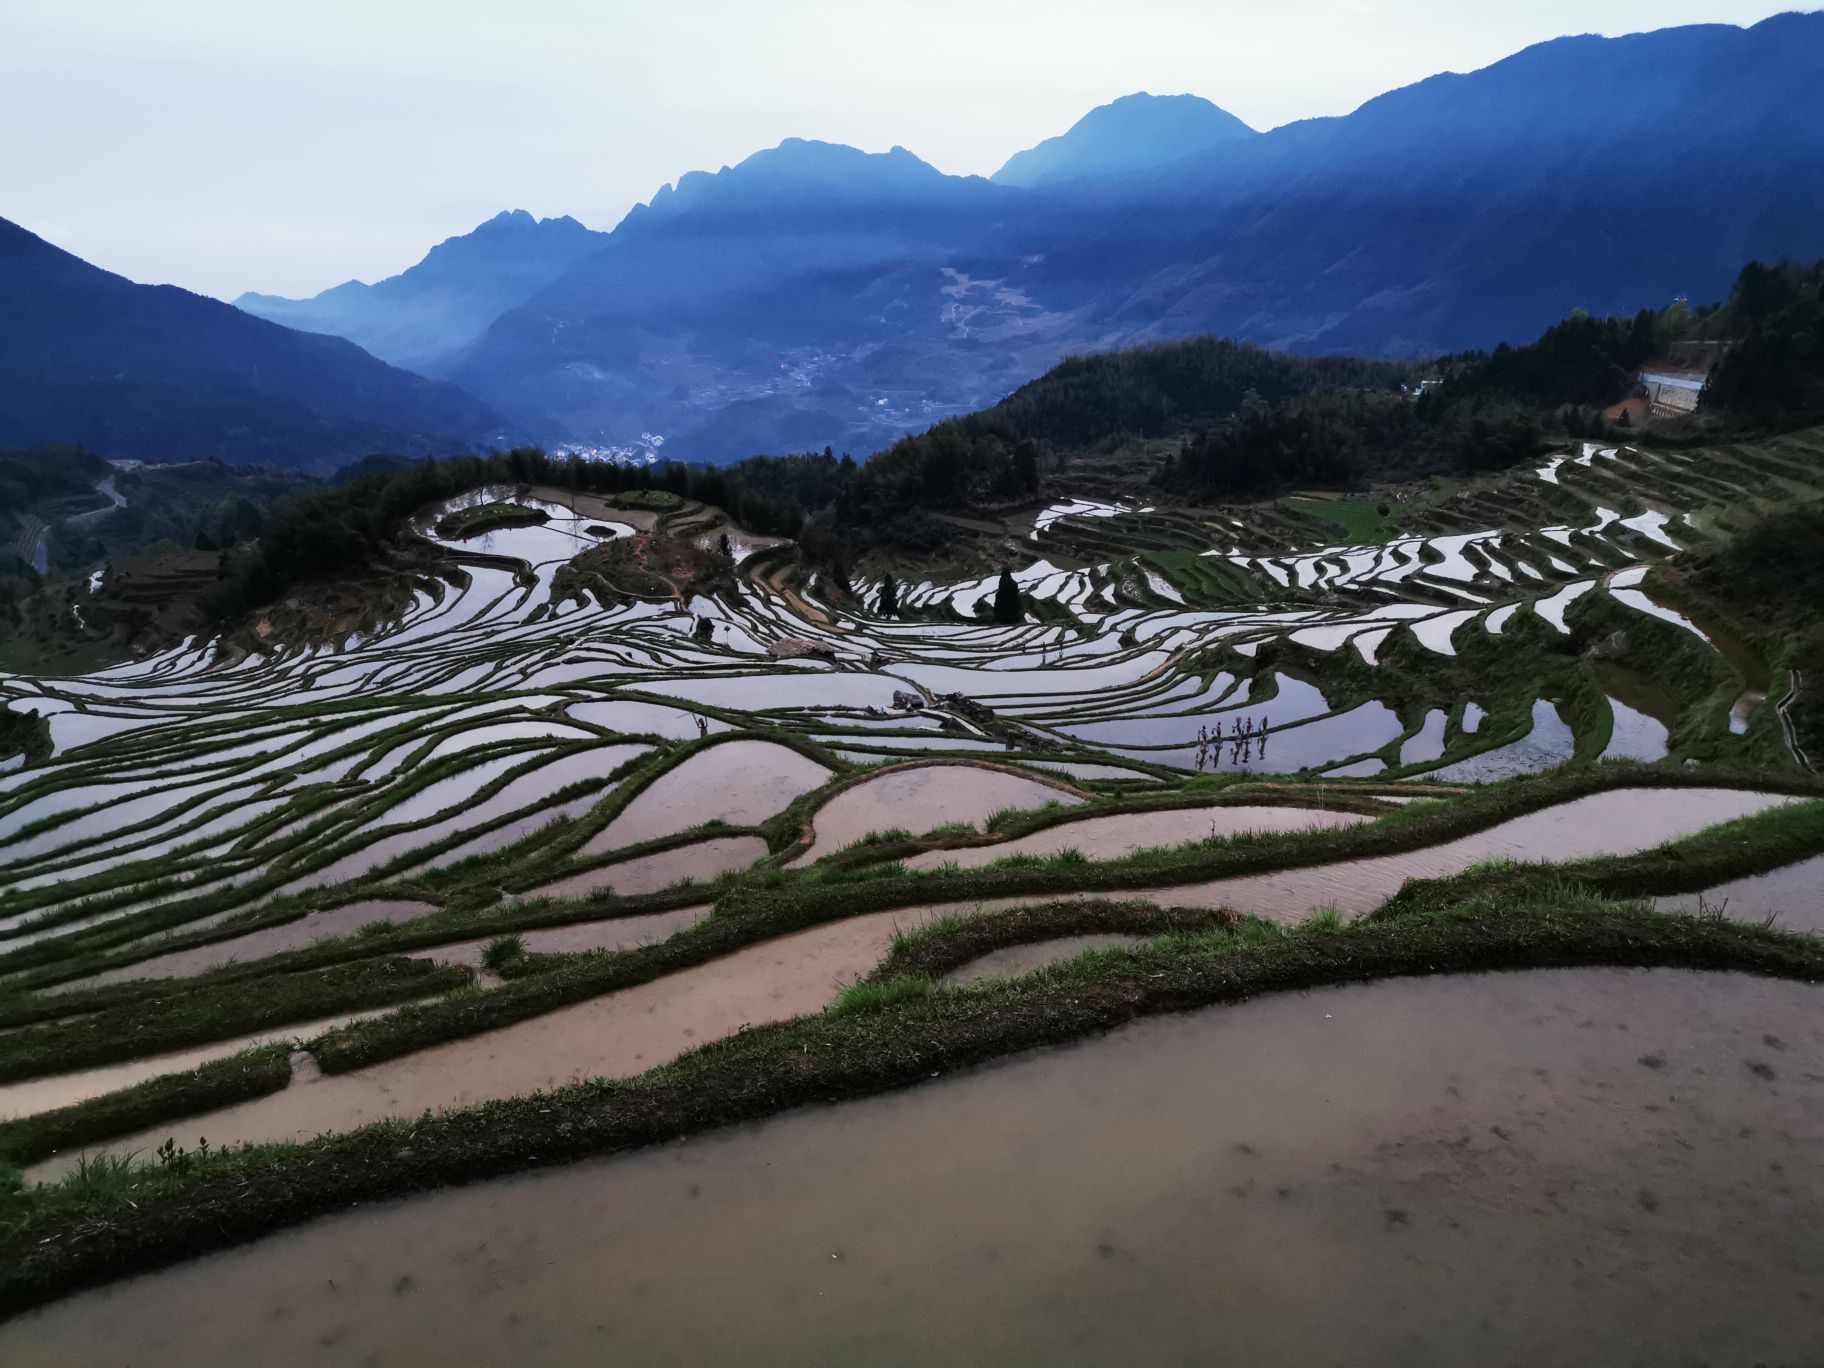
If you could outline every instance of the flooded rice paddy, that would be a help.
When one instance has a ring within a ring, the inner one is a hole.
[[[665,912],[627,916],[534,929],[518,933],[526,954],[570,954],[597,951],[623,950],[662,941],[702,920],[711,911],[707,903]],[[421,952],[421,956],[442,964],[462,964],[479,970],[491,938],[451,942]]]
[[[584,847],[583,854],[592,855],[676,834],[711,821],[747,826],[772,816],[795,798],[814,789],[831,777],[828,768],[792,749],[771,742],[742,740],[727,742],[691,756],[648,786],[597,836]]]
[[[977,825],[1003,808],[1037,808],[1052,804],[1071,807],[1082,802],[1082,795],[1040,780],[986,767],[953,765],[925,765],[896,770],[838,791],[812,817],[815,839],[794,864],[808,864],[871,833],[897,829],[916,834],[944,824]]]
[[[1767,872],[1722,883],[1696,894],[1668,896],[1654,900],[1662,910],[1691,913],[1706,911],[1741,921],[1770,925],[1787,930],[1824,934],[1824,856],[1815,856]]]
[[[162,1126],[98,1147],[112,1153],[150,1154],[170,1134],[186,1145],[200,1135],[217,1145],[309,1138],[326,1130],[346,1130],[387,1116],[405,1116],[545,1090],[600,1076],[629,1077],[745,1026],[786,1019],[823,1008],[843,985],[865,976],[886,953],[895,930],[910,930],[931,919],[916,909],[859,916],[762,943],[655,981],[561,1009],[479,1036],[450,1042],[352,1072],[330,1075],[177,1124]],[[36,1181],[57,1176],[76,1164],[76,1154],[65,1154],[29,1171]]]
[[[1724,789],[1675,789],[1671,790],[1620,790],[1597,794],[1526,815],[1453,841],[1400,854],[1169,888],[1110,893],[1111,898],[1140,897],[1166,904],[1229,908],[1278,922],[1296,922],[1323,908],[1334,908],[1348,917],[1368,912],[1394,893],[1406,880],[1448,877],[1490,858],[1559,863],[1576,859],[1633,853],[1714,825],[1792,801],[1780,796]]]
[[[577,898],[605,892],[631,897],[651,893],[688,879],[706,882],[723,873],[745,868],[767,854],[766,842],[759,837],[739,836],[703,840],[569,875],[531,889],[519,896],[529,899],[549,897]]]
[[[424,1363],[1064,1364],[1233,1362],[1416,1365],[1806,1361],[1816,1347],[1817,1278],[1824,1263],[1824,1014],[1812,985],[1674,971],[1572,970],[1407,980],[1281,996],[1128,1026],[1108,1036],[880,1098],[796,1114],[653,1150],[342,1214],[244,1248],[78,1297],[0,1327],[0,1354],[36,1368],[130,1362],[140,1368]]]
[[[1120,933],[1092,933],[1012,946],[986,954],[945,976],[944,983],[965,984],[987,977],[1012,977],[1067,960],[1090,950],[1137,947],[1146,943],[1147,937]]]
[[[479,971],[494,927],[538,955],[616,952],[658,941],[745,897],[840,899],[843,877],[776,867],[799,837],[799,867],[881,832],[971,828],[1003,809],[1078,808],[1087,815],[1017,839],[925,851],[903,862],[914,872],[1071,852],[1118,860],[1146,847],[1343,828],[1365,819],[1316,803],[1372,793],[1364,777],[1426,781],[1415,797],[1602,758],[1677,765],[1720,718],[1698,755],[1765,762],[1755,687],[1726,659],[1717,694],[1694,714],[1627,656],[1626,641],[1654,633],[1696,652],[1727,641],[1659,605],[1650,566],[1698,526],[1614,509],[1677,505],[1684,467],[1626,447],[1561,459],[1374,546],[1325,545],[1276,518],[1198,520],[1114,506],[1058,506],[1020,530],[1028,621],[996,625],[985,616],[995,576],[964,572],[903,586],[916,617],[885,620],[795,570],[765,539],[738,538],[739,589],[628,601],[565,591],[564,566],[581,550],[663,521],[519,492],[548,518],[466,539],[438,535],[434,509],[418,520],[450,558],[395,618],[325,642],[273,643],[265,655],[192,640],[89,675],[0,675],[0,705],[51,719],[52,758],[8,766],[0,756],[0,984],[28,995],[186,977],[437,913],[447,938],[406,952]],[[1588,984],[1641,996],[1612,1007],[1651,1023],[1665,1015],[1657,986],[1679,981],[1727,1024],[1758,1008],[1731,980],[1622,975],[1476,981],[1501,1040],[1454,996],[1462,987],[1358,989],[1360,1032],[1340,1034],[1297,1015],[1320,995],[1151,1026],[1055,1058],[1082,1070],[1085,1120],[1041,1128],[1032,1116],[1053,1103],[1041,1084],[1002,1105],[944,1113],[952,1096],[974,1097],[978,1078],[573,1173],[618,1193],[623,1172],[651,1188],[594,1207],[595,1191],[567,1196],[597,1218],[523,1224],[498,1195],[558,1191],[569,1174],[441,1197],[370,1219],[418,1221],[420,1211],[464,1214],[357,1257],[332,1305],[316,1280],[312,1240],[341,1221],[209,1263],[230,1281],[279,1250],[298,1261],[213,1323],[177,1323],[137,1306],[186,1270],[75,1303],[95,1310],[53,1333],[46,1363],[115,1353],[103,1343],[119,1326],[143,1326],[134,1361],[234,1362],[253,1308],[284,1308],[268,1362],[434,1355],[440,1339],[528,1364],[613,1354],[645,1362],[668,1320],[673,1360],[785,1361],[790,1327],[810,1335],[810,1362],[1208,1360],[1212,1308],[1229,1308],[1221,1353],[1317,1362],[1351,1343],[1340,1321],[1287,1323],[1285,1281],[1296,1271],[1344,1304],[1411,1306],[1404,1337],[1363,1347],[1388,1361],[1502,1361],[1474,1351],[1524,1275],[1561,1276],[1573,1240],[1617,1229],[1628,1204],[1595,1205],[1560,1230],[1530,1187],[1578,1170],[1571,1156],[1590,1137],[1614,1139],[1598,1095],[1562,1099],[1563,1132],[1519,1062],[1546,1047]],[[206,1135],[212,1145],[302,1137],[599,1078],[628,1078],[711,1039],[818,1009],[872,970],[895,932],[955,913],[1037,897],[844,915],[638,986],[340,1075],[302,1068],[282,1092],[94,1147],[139,1154]],[[1559,861],[1629,853],[1791,800],[1771,793],[1679,786],[1605,791],[1422,850],[1111,894],[1300,921],[1320,909],[1370,911],[1409,878],[1435,878],[1496,858]],[[1525,1152],[1470,1151],[1498,1179],[1486,1189],[1449,1178],[1451,1156],[1414,1168],[1400,1137],[1473,1105],[1511,1116]],[[1707,891],[1728,917],[1824,930],[1815,860]],[[242,1048],[248,1039],[0,1088],[16,1113],[117,1089]],[[893,1207],[858,1189],[867,1148],[846,1149],[877,1112],[906,1123],[918,1156],[882,1143],[870,1176],[912,1209],[957,1212],[944,1233],[894,1227]],[[1702,1264],[1703,1239],[1647,1234],[1619,1277],[1635,1297],[1653,1280],[1680,1289]],[[832,1189],[775,1212],[785,1174],[814,1171],[766,1157],[766,1137],[800,1126],[807,1151],[827,1156]],[[756,1275],[749,1221],[828,1243],[824,1264],[764,1268]],[[1128,936],[1067,937],[994,954],[957,972],[1014,974]],[[1252,1202],[1248,1164],[1282,1152],[1295,1164],[1258,1209],[1290,1212],[1280,1245]],[[1524,1343],[1540,1362],[1596,1302],[1575,1287]],[[1007,1319],[929,1314],[929,1306],[983,1306],[984,1267],[1008,1278]],[[701,1163],[725,1203],[682,1198],[649,1175]],[[734,1287],[712,1315],[681,1318],[668,1310],[686,1287]],[[435,1285],[461,1306],[451,1322],[415,1327],[416,1293]],[[1144,784],[1183,805],[1150,813],[1106,810]],[[1684,1324],[1701,1342],[1705,1300],[1676,1303],[1649,1335]],[[1680,1098],[1735,1086],[1716,1063],[1695,1065]],[[1760,1247],[1752,1296],[1773,1297],[1784,1265]],[[1681,1180],[1653,1144],[1640,1190]],[[1163,1048],[1158,1065],[1129,1040],[1201,1041],[1202,1054]],[[1593,1163],[1609,1174],[1659,1116]],[[1447,1024],[1410,1029],[1408,1059],[1388,1042],[1426,1010]],[[1433,1240],[1418,1254],[1379,1242],[1414,1228]],[[981,1076],[1039,1079],[1052,1056]],[[1512,1236],[1483,1218],[1490,1204],[1513,1200]],[[919,1185],[949,1163],[957,1189],[932,1195]],[[548,1271],[522,1278],[500,1251],[517,1251]],[[690,514],[689,533],[711,545],[720,523]],[[1097,1090],[1125,1128],[1088,1118]],[[1027,1171],[1001,1172],[997,1156],[1024,1146]],[[1096,1072],[1109,1056],[1154,1086]],[[1274,1150],[1228,1131],[1255,1120]],[[67,1172],[77,1154],[47,1160],[33,1178]],[[1247,801],[1196,807],[1229,784]],[[486,1269],[486,1295],[456,1295]]]
[[[916,927],[942,916],[1048,900],[1029,897],[923,906],[853,917],[757,945],[655,981],[478,1036],[287,1090],[190,1121],[217,1144],[305,1138],[326,1129],[342,1130],[385,1116],[463,1105],[553,1087],[602,1074],[613,1077],[639,1072],[691,1046],[751,1025],[822,1008],[841,983],[861,978],[884,956],[894,931]],[[1517,818],[1461,839],[1409,852],[1198,883],[1108,891],[1097,896],[1190,907],[1227,908],[1280,923],[1296,923],[1327,907],[1351,917],[1371,910],[1409,879],[1445,877],[1492,858],[1565,860],[1640,850],[1700,829],[1794,800],[1728,788],[1607,791]],[[164,1127],[106,1146],[112,1152],[153,1150],[172,1128]],[[75,1161],[69,1154],[33,1171],[32,1177],[55,1176]]]
[[[1123,761],[1181,770],[1375,773],[1389,765],[1434,765],[1445,780],[1484,781],[1566,763],[1578,741],[1549,700],[1537,701],[1529,736],[1470,759],[1474,727],[1440,733],[1436,707],[1413,736],[1381,702],[1341,702],[1324,680],[1326,659],[1408,648],[1433,656],[1527,636],[1530,619],[1566,633],[1597,599],[1641,617],[1651,561],[1700,533],[1688,518],[1615,513],[1616,481],[1666,509],[1715,486],[1694,467],[1622,447],[1603,461],[1559,460],[1548,483],[1521,472],[1500,488],[1555,553],[1527,536],[1476,525],[1402,535],[1381,546],[1249,547],[1268,532],[1244,520],[1204,523],[1209,556],[1259,589],[1258,603],[1207,609],[1157,570],[1072,556],[1074,538],[1116,530],[1141,540],[1174,515],[1136,508],[1110,522],[1096,505],[1065,501],[1027,529],[1034,563],[1014,570],[1030,597],[1066,608],[1069,620],[998,626],[974,615],[992,591],[992,576],[908,585],[905,599],[927,618],[892,622],[753,578],[739,597],[607,604],[558,592],[557,574],[580,551],[655,523],[552,491],[479,490],[420,516],[417,529],[452,558],[446,578],[420,584],[402,615],[341,639],[246,657],[204,640],[83,676],[0,676],[4,706],[60,721],[55,758],[0,774],[0,960],[27,919],[70,920],[69,905],[94,891],[149,890],[84,914],[102,920],[194,883],[232,877],[249,899],[352,885],[426,844],[432,870],[522,847],[533,857],[553,819],[588,820],[589,804],[559,795],[563,783],[602,781],[631,755],[615,738],[656,735],[666,746],[738,728],[816,735],[837,760],[937,745],[1017,757],[1020,747],[947,708],[951,690],[985,702],[1064,753],[1042,757],[1048,772],[1093,781],[1130,775]],[[835,776],[807,755],[784,756],[757,739],[703,752],[591,838],[590,855],[713,821],[750,825]],[[1617,697],[1608,755],[1657,759],[1674,720]],[[523,503],[547,521],[462,539],[437,533],[440,518],[474,504]],[[1253,663],[1265,643],[1284,644],[1304,662]],[[1597,555],[1628,568],[1596,577],[1570,564]],[[1236,725],[1256,723],[1268,738],[1235,745]],[[694,634],[699,613],[717,626],[707,641]],[[815,652],[780,659],[782,642]]]
[[[1273,805],[1236,805],[1128,813],[1070,821],[1027,836],[986,845],[932,850],[902,860],[911,869],[933,869],[949,863],[962,868],[979,867],[1016,854],[1046,858],[1073,849],[1092,861],[1119,858],[1145,847],[1170,846],[1243,834],[1345,827],[1367,820],[1359,814]]]
[[[130,980],[184,977],[201,973],[235,961],[253,960],[288,950],[300,949],[322,939],[351,935],[374,923],[400,924],[436,912],[433,904],[403,900],[367,899],[232,937],[146,959],[125,967],[57,985],[56,991],[96,988]]]
[[[1436,879],[1458,874],[1485,860],[1560,862],[1597,856],[1636,853],[1707,827],[1796,801],[1787,797],[1742,790],[1694,789],[1611,790],[1534,812],[1449,842],[1386,856],[1299,867],[1203,882],[1096,892],[1097,898],[1146,900],[1166,906],[1224,908],[1284,924],[1299,923],[1320,910],[1333,909],[1351,918],[1375,909],[1410,879]],[[934,915],[1039,902],[1046,898],[1023,897],[921,909]]]

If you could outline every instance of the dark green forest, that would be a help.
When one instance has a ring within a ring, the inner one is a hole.
[[[1704,397],[1706,407],[1744,423],[1768,427],[1807,425],[1824,419],[1824,260],[1806,266],[1786,262],[1772,267],[1752,262],[1741,274],[1727,304],[1704,323],[1703,335],[1729,342]]]

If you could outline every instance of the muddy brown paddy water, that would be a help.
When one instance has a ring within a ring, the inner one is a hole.
[[[585,845],[582,855],[593,855],[678,833],[714,819],[733,825],[755,825],[832,777],[829,769],[789,748],[769,742],[741,740],[721,744],[695,754],[642,790],[608,826]]]
[[[869,779],[832,795],[813,816],[814,838],[812,845],[791,863],[791,868],[807,865],[872,833],[897,829],[917,834],[946,823],[978,824],[1003,808],[1037,808],[1053,802],[1068,806],[1082,803],[1081,796],[1023,776],[985,767],[935,764],[898,770]]]
[[[1072,958],[1089,949],[1131,948],[1146,944],[1148,937],[1123,933],[1092,933],[1012,946],[991,952],[944,976],[944,983],[965,984],[984,977],[1012,977]]]
[[[1367,819],[1358,814],[1273,805],[1251,806],[1238,805],[1124,813],[1067,822],[1040,832],[992,845],[928,851],[901,861],[910,869],[930,869],[952,862],[963,868],[979,867],[1010,855],[1020,854],[1047,857],[1071,848],[1094,860],[1117,858],[1147,846],[1171,846],[1197,840],[1257,832],[1281,832],[1323,827],[1332,828],[1358,824]]]
[[[866,975],[888,951],[894,929],[913,929],[931,918],[915,910],[898,910],[847,919],[762,943],[642,985],[570,1006],[482,1035],[456,1040],[358,1070],[293,1084],[281,1092],[97,1146],[109,1152],[150,1154],[171,1134],[186,1147],[205,1135],[212,1145],[302,1139],[330,1130],[343,1131],[387,1116],[405,1116],[551,1089],[592,1077],[629,1077],[747,1025],[778,1021],[823,1008],[845,984]],[[29,1172],[34,1181],[55,1178],[76,1165],[76,1152],[53,1157]],[[661,916],[695,920],[698,908]]]
[[[518,934],[525,953],[569,953],[626,949],[663,940],[703,919],[711,909],[707,903],[653,914],[604,919],[525,931]],[[428,958],[440,964],[464,964],[477,969],[483,966],[485,950],[495,937],[482,937],[411,952],[419,958]]]
[[[398,899],[365,899],[228,939],[173,952],[57,986],[50,991],[59,992],[98,987],[131,980],[191,976],[233,961],[250,961],[289,950],[302,948],[322,939],[351,935],[373,922],[401,923],[437,912],[435,904]]]
[[[1745,976],[1587,969],[1397,981],[1290,995],[1139,1023],[1106,1037],[866,1102],[808,1111],[671,1146],[340,1215],[253,1246],[78,1297],[0,1328],[0,1358],[37,1367],[512,1363],[518,1368],[577,1363],[964,1364],[1634,1365],[1808,1362],[1816,1350],[1824,1256],[1824,989]]]
[[[1707,909],[1736,920],[1770,924],[1781,929],[1824,934],[1824,856],[1816,856],[1769,871],[1721,884],[1699,894],[1661,897],[1654,901],[1661,910],[1693,913]]]
[[[655,892],[689,877],[707,883],[721,873],[744,868],[767,854],[766,842],[755,836],[713,838],[559,878],[517,896],[527,900],[549,897],[578,898],[609,889],[620,896],[635,896]]]
[[[1100,895],[1116,900],[1138,898],[1169,905],[1223,907],[1281,922],[1299,922],[1321,908],[1332,907],[1349,917],[1367,913],[1397,891],[1405,880],[1447,877],[1490,859],[1554,862],[1641,851],[1710,826],[1796,800],[1738,789],[1614,789],[1525,815],[1453,841],[1398,854],[1179,886],[1114,891]]]

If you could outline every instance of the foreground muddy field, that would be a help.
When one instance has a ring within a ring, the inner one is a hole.
[[[1824,1196],[1813,1154],[1824,1141],[1824,1038],[1816,986],[1680,971],[1577,970],[1420,979],[1285,995],[1142,1024],[899,1095],[814,1111],[622,1158],[340,1216],[259,1246],[81,1297],[0,1330],[16,1361],[52,1364],[356,1364],[424,1361],[825,1363],[1207,1361],[1214,1355],[1315,1363],[1802,1361],[1812,1342]]]

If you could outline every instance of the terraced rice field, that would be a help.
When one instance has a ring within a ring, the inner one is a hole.
[[[1824,841],[1821,791],[1786,749],[1772,664],[1684,603],[1666,558],[1721,534],[1729,500],[1818,486],[1814,451],[1675,453],[1585,448],[1405,512],[1371,545],[1298,544],[1322,525],[1319,500],[1245,516],[1070,501],[1008,524],[1028,620],[992,623],[993,575],[908,583],[895,620],[790,572],[790,548],[740,536],[721,588],[636,599],[592,590],[566,567],[604,542],[666,535],[668,514],[578,514],[549,491],[489,489],[420,513],[413,527],[443,558],[400,616],[354,635],[245,653],[229,641],[197,641],[84,677],[0,677],[6,705],[47,719],[53,757],[0,774],[0,1153],[33,1183],[162,1184],[214,1173],[198,1146],[374,1143],[415,1155],[414,1117],[522,1116],[516,1098],[605,1107],[747,1049],[909,1000],[942,1014],[993,992],[1017,1022],[1022,992],[1225,954],[1377,930],[1385,910],[1439,888],[1541,899],[1558,864],[1596,891],[1658,897],[1665,926],[1719,889],[1745,924],[1793,904],[1787,925],[1817,927],[1810,886]],[[1493,1069],[1515,1084],[1495,1105],[1531,1115],[1527,1044],[1459,1039],[1438,1070]],[[376,1233],[446,1210],[433,1241],[495,1213],[500,1187],[369,1220]],[[1780,996],[1715,988],[1732,1032],[1797,1010],[1800,988]],[[54,1361],[80,1361],[104,1340],[61,1311],[41,1326]],[[1391,989],[1358,989],[1372,1035],[1416,1010]],[[1336,1153],[1364,1154],[1406,1124],[1392,1113],[1359,1119]],[[1644,1015],[1668,1022],[1668,970],[1630,979]],[[1359,1192],[1337,1193],[1335,1217],[1368,1255]],[[673,525],[708,549],[720,515],[687,506]],[[1581,1001],[1601,970],[1541,983],[1557,1005]],[[202,1341],[174,1326],[146,1358],[182,1357]],[[830,1343],[872,1362],[874,1339],[837,1328]],[[1585,1155],[1585,1117],[1566,1130],[1555,1163]],[[486,507],[488,531],[464,538],[450,515]],[[1276,1144],[1312,1121],[1288,1095]],[[461,1261],[437,1243],[412,1285]],[[860,1247],[833,1226],[802,1234],[837,1251]],[[646,1343],[640,1320],[614,1316],[622,1347]],[[613,1280],[612,1269],[558,1255],[581,1276]],[[1230,1086],[1273,1091],[1269,1078],[1242,1068]],[[572,1315],[550,1361],[580,1350]],[[227,1361],[238,1327],[195,1361]],[[364,1327],[345,1342],[380,1349],[388,1335]],[[693,1145],[767,1148],[767,1134]],[[1590,1076],[1634,1078],[1605,1054]],[[1377,1045],[1361,1066],[1378,1079],[1390,1065]],[[1473,1257],[1500,1266],[1504,1245],[1487,1240]],[[809,1295],[790,1277],[761,1299]],[[935,1088],[919,1124],[943,1127]],[[959,1046],[934,1072],[979,1058]],[[1007,1179],[983,1167],[977,1197]],[[1112,1149],[1056,1162],[1112,1163]]]

